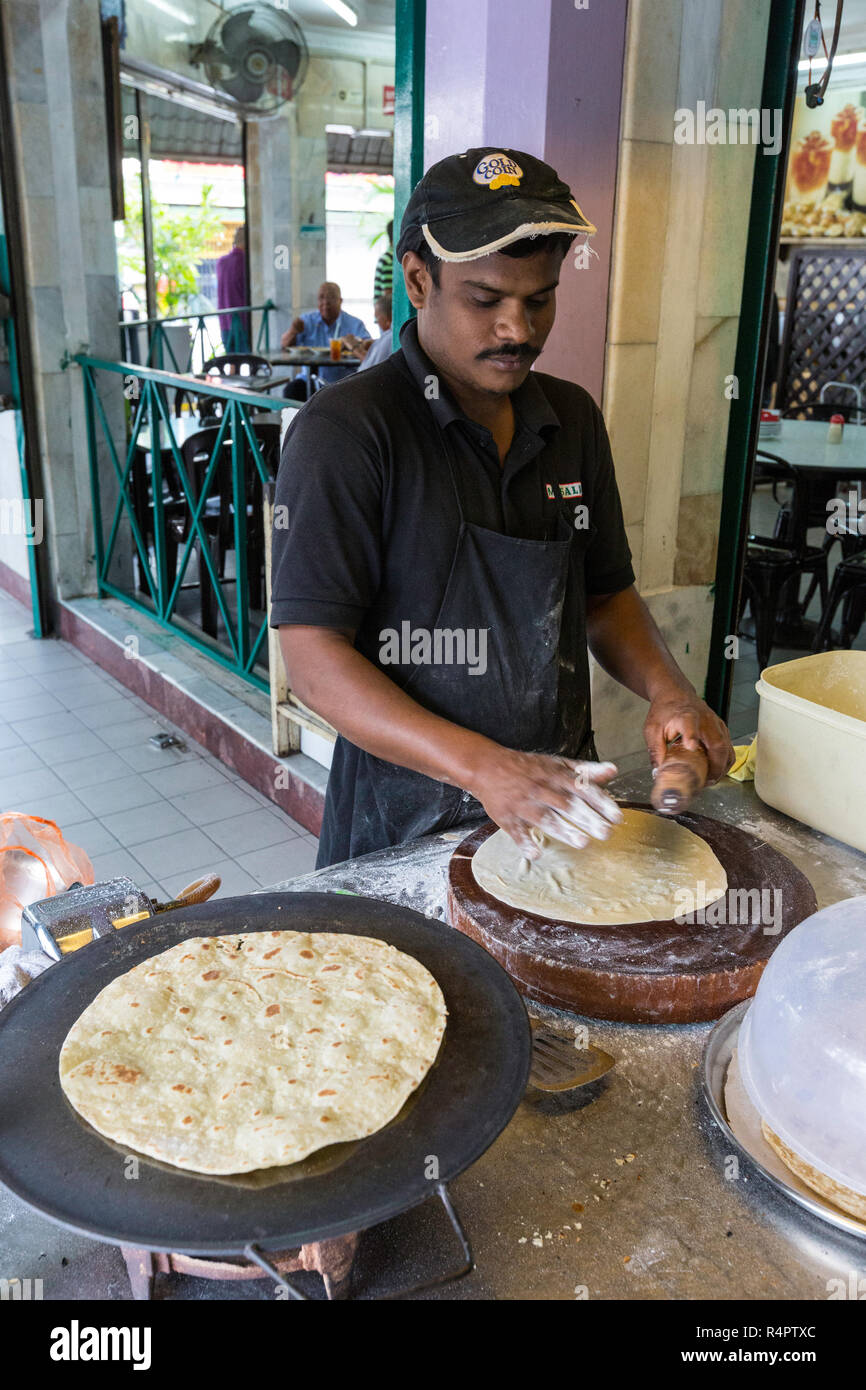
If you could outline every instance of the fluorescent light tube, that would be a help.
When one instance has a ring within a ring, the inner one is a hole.
[[[324,0],[330,9],[352,27],[358,26],[358,15],[351,7],[342,0]]]
[[[866,51],[837,55],[834,59],[833,67],[853,66],[866,63]],[[813,74],[819,78],[826,67],[826,61],[823,57],[812,60]],[[809,60],[801,60],[798,64],[798,71],[808,72],[809,66]]]

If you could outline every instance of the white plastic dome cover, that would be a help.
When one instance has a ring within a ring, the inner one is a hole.
[[[738,1049],[740,1071],[749,1097],[770,1128],[804,1160],[841,1184],[866,1196],[866,895],[832,904],[804,920],[782,941],[769,960],[740,1031]]]

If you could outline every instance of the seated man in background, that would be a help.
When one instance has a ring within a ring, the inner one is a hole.
[[[283,351],[293,346],[314,346],[327,347],[332,338],[343,338],[350,333],[366,340],[370,335],[362,320],[342,310],[342,299],[340,286],[333,282],[323,282],[318,289],[318,308],[295,318],[287,331],[282,335],[281,344]],[[357,371],[357,364],[328,364],[319,367],[319,381],[328,384],[341,380]],[[308,368],[304,368],[304,373],[284,389],[284,395],[296,399],[307,400],[307,382]]]
[[[359,370],[364,370],[386,359],[393,352],[392,333],[392,300],[390,294],[383,294],[375,300],[374,315],[381,334],[377,339],[359,339],[350,334],[346,335],[345,342],[361,359]]]

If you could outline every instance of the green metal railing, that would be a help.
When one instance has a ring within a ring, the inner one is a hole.
[[[271,412],[276,423],[288,402],[241,388],[223,387],[131,363],[116,363],[80,354],[74,359],[82,369],[94,523],[94,550],[100,596],[112,596],[134,606],[253,685],[266,690],[269,682],[254,669],[261,653],[266,664],[267,613],[256,625],[250,607],[247,543],[248,483],[255,476],[264,489],[271,476],[249,412]],[[222,402],[222,418],[212,422],[217,430],[199,487],[189,475],[166,393],[170,389]],[[205,509],[228,449],[230,453],[232,527],[235,556],[235,578],[222,581],[216,570],[204,526]],[[201,575],[206,570],[226,635],[225,641],[207,635],[176,611],[181,586],[197,542]],[[97,386],[96,373],[122,375],[124,403],[129,402],[126,443],[119,449]],[[145,589],[122,588],[111,577],[111,567],[131,537]],[[167,550],[167,510],[181,508],[185,518],[185,532],[174,573],[170,572]],[[133,469],[137,462],[140,468],[145,454],[150,454],[151,468],[146,490],[147,517],[136,503]],[[170,460],[181,495],[165,498],[165,460]],[[233,618],[223,588],[226,582],[236,585],[236,613]],[[110,468],[101,468],[113,490],[110,496],[100,469],[99,439]],[[143,428],[148,427],[150,438],[140,442]]]
[[[250,351],[266,355],[270,350],[270,313],[278,307],[270,299],[259,305],[244,305],[196,314],[185,314],[147,319],[122,319],[119,325],[122,335],[122,353],[127,354],[133,337],[143,328],[147,335],[147,351],[145,366],[185,373],[191,370],[198,348],[200,365],[217,354],[217,345],[222,342],[219,330],[212,336],[208,322],[227,314],[235,315],[261,313],[255,345]],[[170,340],[164,330],[165,325],[185,322],[196,325],[190,336],[189,352],[184,363],[178,361]],[[233,350],[226,346],[225,351]]]

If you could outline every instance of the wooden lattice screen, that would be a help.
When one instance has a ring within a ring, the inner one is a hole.
[[[866,382],[866,247],[830,248],[801,247],[792,252],[776,403],[786,412],[818,404],[821,387],[829,381],[843,381],[862,387]],[[853,404],[851,392],[828,391],[824,402]]]

